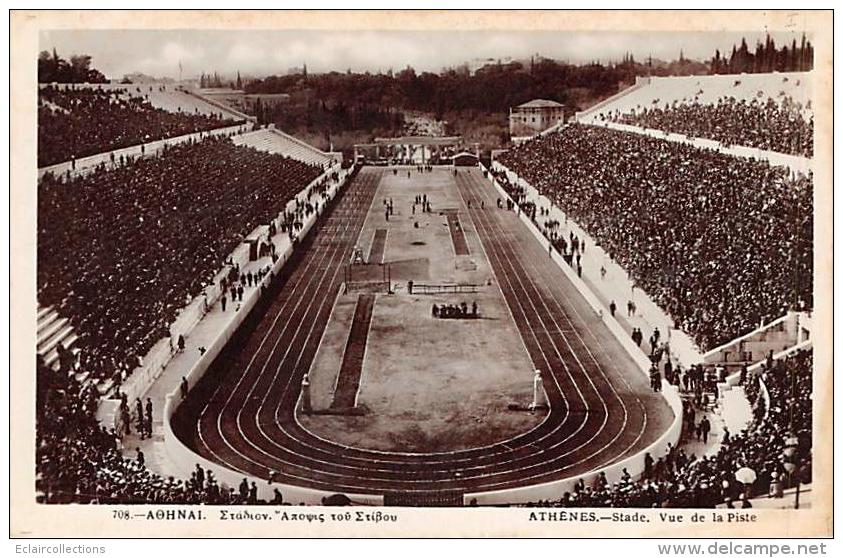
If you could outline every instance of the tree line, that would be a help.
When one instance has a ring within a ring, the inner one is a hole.
[[[728,57],[722,56],[718,49],[710,63],[710,74],[717,74],[756,73],[809,71],[813,68],[814,50],[813,46],[804,33],[799,44],[794,37],[790,45],[783,45],[780,49],[776,45],[774,39],[768,34],[763,44],[760,40],[756,43],[754,52],[751,52],[745,39],[742,39],[740,46],[733,45],[731,53]]]
[[[218,88],[227,87],[240,90],[244,84],[239,71],[237,71],[236,80],[223,80],[217,72],[207,74],[203,72],[200,76],[199,84],[201,88]]]
[[[392,109],[408,109],[429,112],[441,119],[446,112],[475,109],[487,112],[506,112],[510,107],[537,97],[551,98],[566,104],[577,104],[576,90],[586,90],[589,96],[602,96],[616,92],[619,82],[633,80],[635,70],[632,66],[592,64],[577,66],[544,59],[526,66],[519,62],[489,65],[471,74],[464,70],[452,69],[439,73],[427,72],[417,73],[413,68],[408,67],[396,73],[391,72],[375,74],[369,73],[335,72],[306,76],[299,74],[268,77],[251,81],[245,85],[246,92],[271,94],[305,92],[321,105],[332,108],[338,105],[343,112],[366,111],[368,107],[379,107],[380,111]]]
[[[38,62],[38,83],[108,83],[108,79],[98,70],[91,67],[92,57],[84,54],[78,55],[71,55],[69,60],[65,60],[58,55],[54,48],[51,52],[46,50],[39,53]]]
[[[597,99],[616,93],[622,84],[631,84],[637,76],[648,75],[652,76],[807,71],[813,67],[813,46],[804,35],[798,45],[795,38],[791,44],[778,47],[768,34],[764,42],[759,41],[752,53],[745,39],[733,47],[731,55],[723,56],[718,50],[710,60],[700,62],[687,59],[680,53],[679,59],[669,63],[648,58],[640,62],[627,53],[619,63],[591,63],[576,65],[543,58],[520,62],[488,64],[471,74],[466,67],[445,70],[439,73],[429,72],[417,73],[411,66],[397,72],[377,73],[330,72],[316,75],[301,73],[257,79],[245,84],[245,92],[266,94],[306,92],[326,107],[342,104],[344,110],[365,110],[369,107],[426,111],[439,118],[450,112],[473,109],[488,113],[505,113],[512,107],[535,98],[548,98],[562,103],[572,111],[580,110]]]

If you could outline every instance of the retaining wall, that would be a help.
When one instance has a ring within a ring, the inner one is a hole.
[[[809,321],[807,313],[790,311],[785,315],[767,324],[763,324],[751,332],[726,343],[705,353],[703,357],[706,364],[742,364],[745,358],[751,362],[755,362],[764,359],[770,350],[777,352],[784,350],[791,346],[802,342],[806,338],[804,323]]]

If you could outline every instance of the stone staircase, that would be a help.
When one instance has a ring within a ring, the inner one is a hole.
[[[753,411],[742,386],[734,386],[729,389],[728,384],[723,384],[721,388],[719,407],[721,416],[725,425],[733,435],[738,433],[749,425],[753,417]]]
[[[39,304],[37,312],[37,354],[41,356],[46,365],[57,370],[59,366],[59,353],[58,349],[59,343],[68,349],[79,351],[74,346],[79,337],[75,332],[68,318],[60,316],[56,310],[51,307],[42,307]]]
[[[37,331],[36,352],[42,358],[45,365],[55,371],[60,369],[59,345],[72,352],[74,365],[68,373],[85,388],[93,385],[101,396],[112,395],[115,390],[114,380],[110,379],[95,378],[88,372],[78,368],[78,357],[81,351],[79,344],[80,336],[74,329],[68,318],[61,316],[53,307],[43,307],[39,305],[37,312]]]
[[[706,364],[720,364],[731,367],[758,362],[766,358],[770,353],[777,354],[803,341],[808,332],[799,324],[807,320],[805,313],[789,312],[788,314],[745,335],[731,341],[704,354],[703,359]]]
[[[252,147],[259,150],[282,155],[301,161],[307,164],[318,166],[324,168],[332,162],[331,156],[303,142],[272,128],[268,128],[233,137],[234,144]]]

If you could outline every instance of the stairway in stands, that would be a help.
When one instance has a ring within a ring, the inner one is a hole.
[[[749,402],[742,386],[735,386],[728,389],[724,388],[720,396],[721,400],[719,406],[721,416],[725,425],[731,433],[735,434],[740,432],[750,424],[753,418],[753,409]]]
[[[64,347],[73,350],[75,342],[80,338],[75,332],[68,318],[60,316],[56,310],[51,307],[41,307],[39,304],[37,314],[37,354],[43,358],[46,365],[54,369],[58,369],[59,365],[58,345],[61,343]]]
[[[59,371],[60,365],[58,348],[60,344],[74,355],[74,361],[77,361],[81,348],[77,346],[80,336],[75,331],[68,318],[61,316],[53,307],[43,307],[39,304],[37,312],[37,353],[48,367],[55,371]],[[101,396],[113,395],[119,388],[111,378],[103,379],[92,376],[90,372],[75,367],[71,372],[74,378],[85,388],[93,385]]]
[[[331,156],[293,137],[273,129],[263,129],[253,132],[236,136],[232,139],[236,145],[243,145],[267,152],[280,154],[303,162],[307,164],[323,167],[331,163]]]

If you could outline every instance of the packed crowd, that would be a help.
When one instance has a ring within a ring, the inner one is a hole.
[[[131,94],[123,89],[104,90],[91,88],[61,89],[50,85],[39,90],[38,103],[38,166],[41,167],[157,140],[233,125],[238,122],[221,118],[216,115],[177,113],[165,111],[154,107],[142,97],[142,93]]]
[[[433,318],[450,319],[459,319],[478,318],[479,316],[477,301],[472,302],[471,307],[464,301],[459,304],[433,304],[431,314]]]
[[[70,317],[84,347],[79,368],[100,378],[114,378],[117,385],[140,363],[140,358],[160,339],[169,336],[168,327],[181,309],[211,283],[234,248],[253,230],[278,216],[295,194],[319,176],[321,170],[286,157],[236,146],[224,138],[209,138],[168,147],[158,156],[139,159],[110,170],[98,169],[83,177],[45,176],[38,185],[38,302],[56,307],[61,315]]]
[[[402,133],[409,136],[441,137],[446,135],[446,122],[436,119],[425,113],[410,111],[404,113],[405,124]]]
[[[559,500],[540,501],[531,505],[547,507],[660,507],[682,508],[749,507],[751,498],[768,495],[775,497],[798,482],[811,483],[812,413],[812,351],[800,351],[785,359],[777,361],[768,360],[757,373],[746,375],[744,385],[748,396],[755,409],[755,417],[746,430],[735,435],[724,435],[719,451],[707,457],[688,455],[680,448],[669,447],[664,456],[645,455],[644,471],[640,478],[634,478],[625,469],[618,482],[610,484],[603,474],[587,485],[582,479],[578,481],[573,491],[565,493]],[[761,393],[765,387],[769,396],[769,405]],[[707,437],[705,418],[699,424]],[[755,477],[745,475],[747,469],[751,470]]]
[[[136,449],[131,457],[122,456],[119,435],[99,424],[95,415],[98,403],[98,395],[93,387],[85,388],[64,370],[53,371],[39,362],[38,367],[39,386],[42,398],[37,410],[36,485],[39,501],[47,503],[108,503],[207,504],[283,503],[283,495],[276,488],[273,501],[266,502],[257,498],[257,488],[253,485],[230,487],[216,479],[211,471],[204,471],[198,464],[189,481],[157,475],[146,467],[143,452]]]
[[[703,350],[711,349],[782,315],[790,309],[812,308],[813,268],[813,177],[790,178],[785,168],[638,134],[573,124],[558,132],[527,142],[503,154],[498,160],[547,196],[572,219],[580,224],[660,307],[673,317],[677,326],[692,336]]]
[[[722,97],[716,104],[684,103],[675,102],[662,108],[656,106],[624,114],[610,114],[607,118],[616,122],[674,133],[716,140],[727,146],[735,145],[752,147],[775,152],[808,157],[813,157],[813,135],[814,127],[812,115],[805,116],[801,107],[787,96],[780,103],[769,96],[765,103],[757,99],[739,101],[733,97]]]

